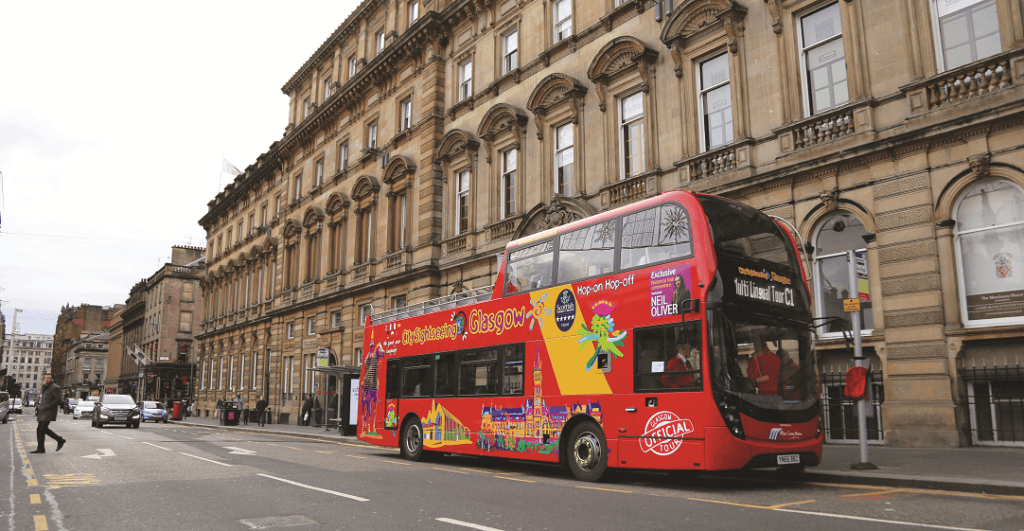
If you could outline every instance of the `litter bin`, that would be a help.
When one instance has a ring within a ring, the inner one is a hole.
[[[172,420],[182,420],[183,412],[182,402],[178,401],[174,401],[172,407]]]
[[[220,425],[225,426],[238,426],[241,412],[237,407],[235,403],[230,400],[222,405],[220,416]]]

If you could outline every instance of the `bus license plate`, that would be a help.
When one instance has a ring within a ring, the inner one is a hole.
[[[800,464],[800,458],[799,454],[787,454],[783,455],[777,455],[777,464],[779,465]]]

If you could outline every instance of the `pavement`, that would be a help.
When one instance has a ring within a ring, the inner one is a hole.
[[[802,472],[788,472],[783,478],[787,480],[866,485],[1005,495],[1024,496],[1024,448],[990,447],[935,448],[900,448],[869,444],[867,461],[878,468],[871,470],[853,470],[850,465],[861,462],[860,445],[826,444],[823,450],[823,458],[820,466],[807,468]],[[261,428],[254,424],[234,426],[220,426],[217,419],[190,417],[182,421],[171,421],[179,424],[211,427],[223,430],[250,433],[267,433],[333,441],[343,440],[356,444],[365,444],[354,436],[341,435],[337,428],[326,429],[322,426],[300,426],[293,424],[268,424]],[[780,478],[780,472],[770,468],[729,473],[760,477]]]

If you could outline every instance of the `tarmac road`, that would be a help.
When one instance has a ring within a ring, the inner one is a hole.
[[[716,476],[706,475],[683,480],[658,473],[628,472],[613,474],[609,481],[595,484],[578,482],[554,466],[514,461],[448,456],[434,462],[412,463],[402,460],[396,452],[346,440],[319,440],[274,434],[228,432],[197,426],[144,424],[142,428],[91,428],[88,421],[62,418],[50,426],[70,442],[59,454],[50,442],[44,455],[26,453],[35,448],[34,418],[24,416],[0,428],[0,483],[11,485],[9,499],[0,499],[0,530],[105,530],[126,528],[220,530],[277,529],[300,530],[367,529],[463,530],[728,529],[846,530],[883,529],[949,529],[1024,530],[1024,497]]]

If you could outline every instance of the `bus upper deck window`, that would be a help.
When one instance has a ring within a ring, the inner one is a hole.
[[[623,216],[622,241],[622,250],[620,264],[622,270],[672,260],[682,259],[692,255],[692,247],[689,214],[680,204],[668,203],[657,207]]]
[[[553,282],[553,242],[549,240],[528,247],[516,249],[510,252],[506,269],[506,293],[524,292],[539,288],[549,287]]]
[[[612,273],[614,268],[614,251],[617,230],[616,221],[612,220],[567,233],[560,237],[558,269],[558,283],[564,283],[571,282],[589,277]]]

